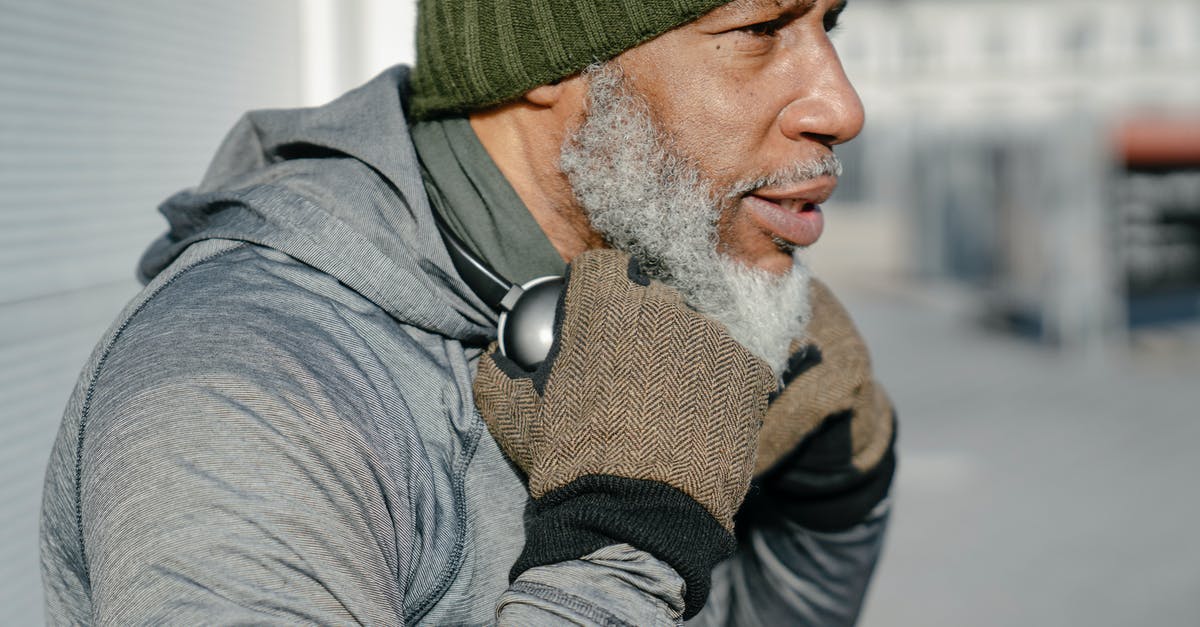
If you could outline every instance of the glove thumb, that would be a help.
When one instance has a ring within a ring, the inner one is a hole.
[[[534,386],[531,378],[515,364],[499,353],[497,344],[493,342],[486,353],[480,358],[473,388],[475,403],[493,437],[499,444],[503,452],[521,468],[527,467],[536,457],[540,446],[546,439],[536,419],[541,398]]]

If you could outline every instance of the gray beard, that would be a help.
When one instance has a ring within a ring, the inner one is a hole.
[[[583,73],[589,81],[588,107],[583,123],[563,144],[559,162],[592,226],[613,247],[634,255],[649,275],[678,290],[690,307],[724,324],[731,336],[772,367],[778,376],[785,368],[792,340],[802,338],[810,316],[808,284],[810,273],[797,250],[783,242],[777,243],[793,255],[793,268],[781,275],[744,265],[721,252],[718,221],[723,211],[733,211],[741,195],[763,186],[810,179],[820,175],[840,173],[840,166],[833,157],[814,163],[803,163],[761,178],[739,182],[720,191],[676,150],[670,134],[662,131],[649,114],[644,101],[625,86],[623,75],[614,62],[590,67]]]

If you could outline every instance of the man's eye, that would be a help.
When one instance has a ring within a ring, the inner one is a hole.
[[[836,7],[823,16],[823,23],[824,29],[827,33],[836,30],[839,26],[839,20],[845,6],[844,4]]]
[[[770,37],[775,35],[782,26],[785,21],[781,18],[762,22],[742,27],[737,30],[755,35]]]

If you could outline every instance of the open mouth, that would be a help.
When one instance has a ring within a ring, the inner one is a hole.
[[[823,215],[819,204],[800,198],[788,198],[774,199],[752,194],[745,197],[750,216],[757,226],[767,233],[778,247],[784,250],[810,246],[818,240],[823,230]]]
[[[805,201],[801,199],[791,199],[773,200],[758,196],[759,199],[777,204],[782,210],[796,213],[810,211],[817,211],[821,208],[815,203]]]

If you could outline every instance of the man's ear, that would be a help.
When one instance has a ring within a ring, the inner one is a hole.
[[[566,104],[575,108],[586,91],[586,82],[580,73],[569,77],[544,85],[535,88],[525,93],[523,98],[532,105],[548,108],[553,108],[561,104]]]
[[[561,80],[557,82],[537,87],[529,91],[524,95],[524,99],[534,105],[548,108],[554,106],[561,97],[563,90],[563,84]]]

